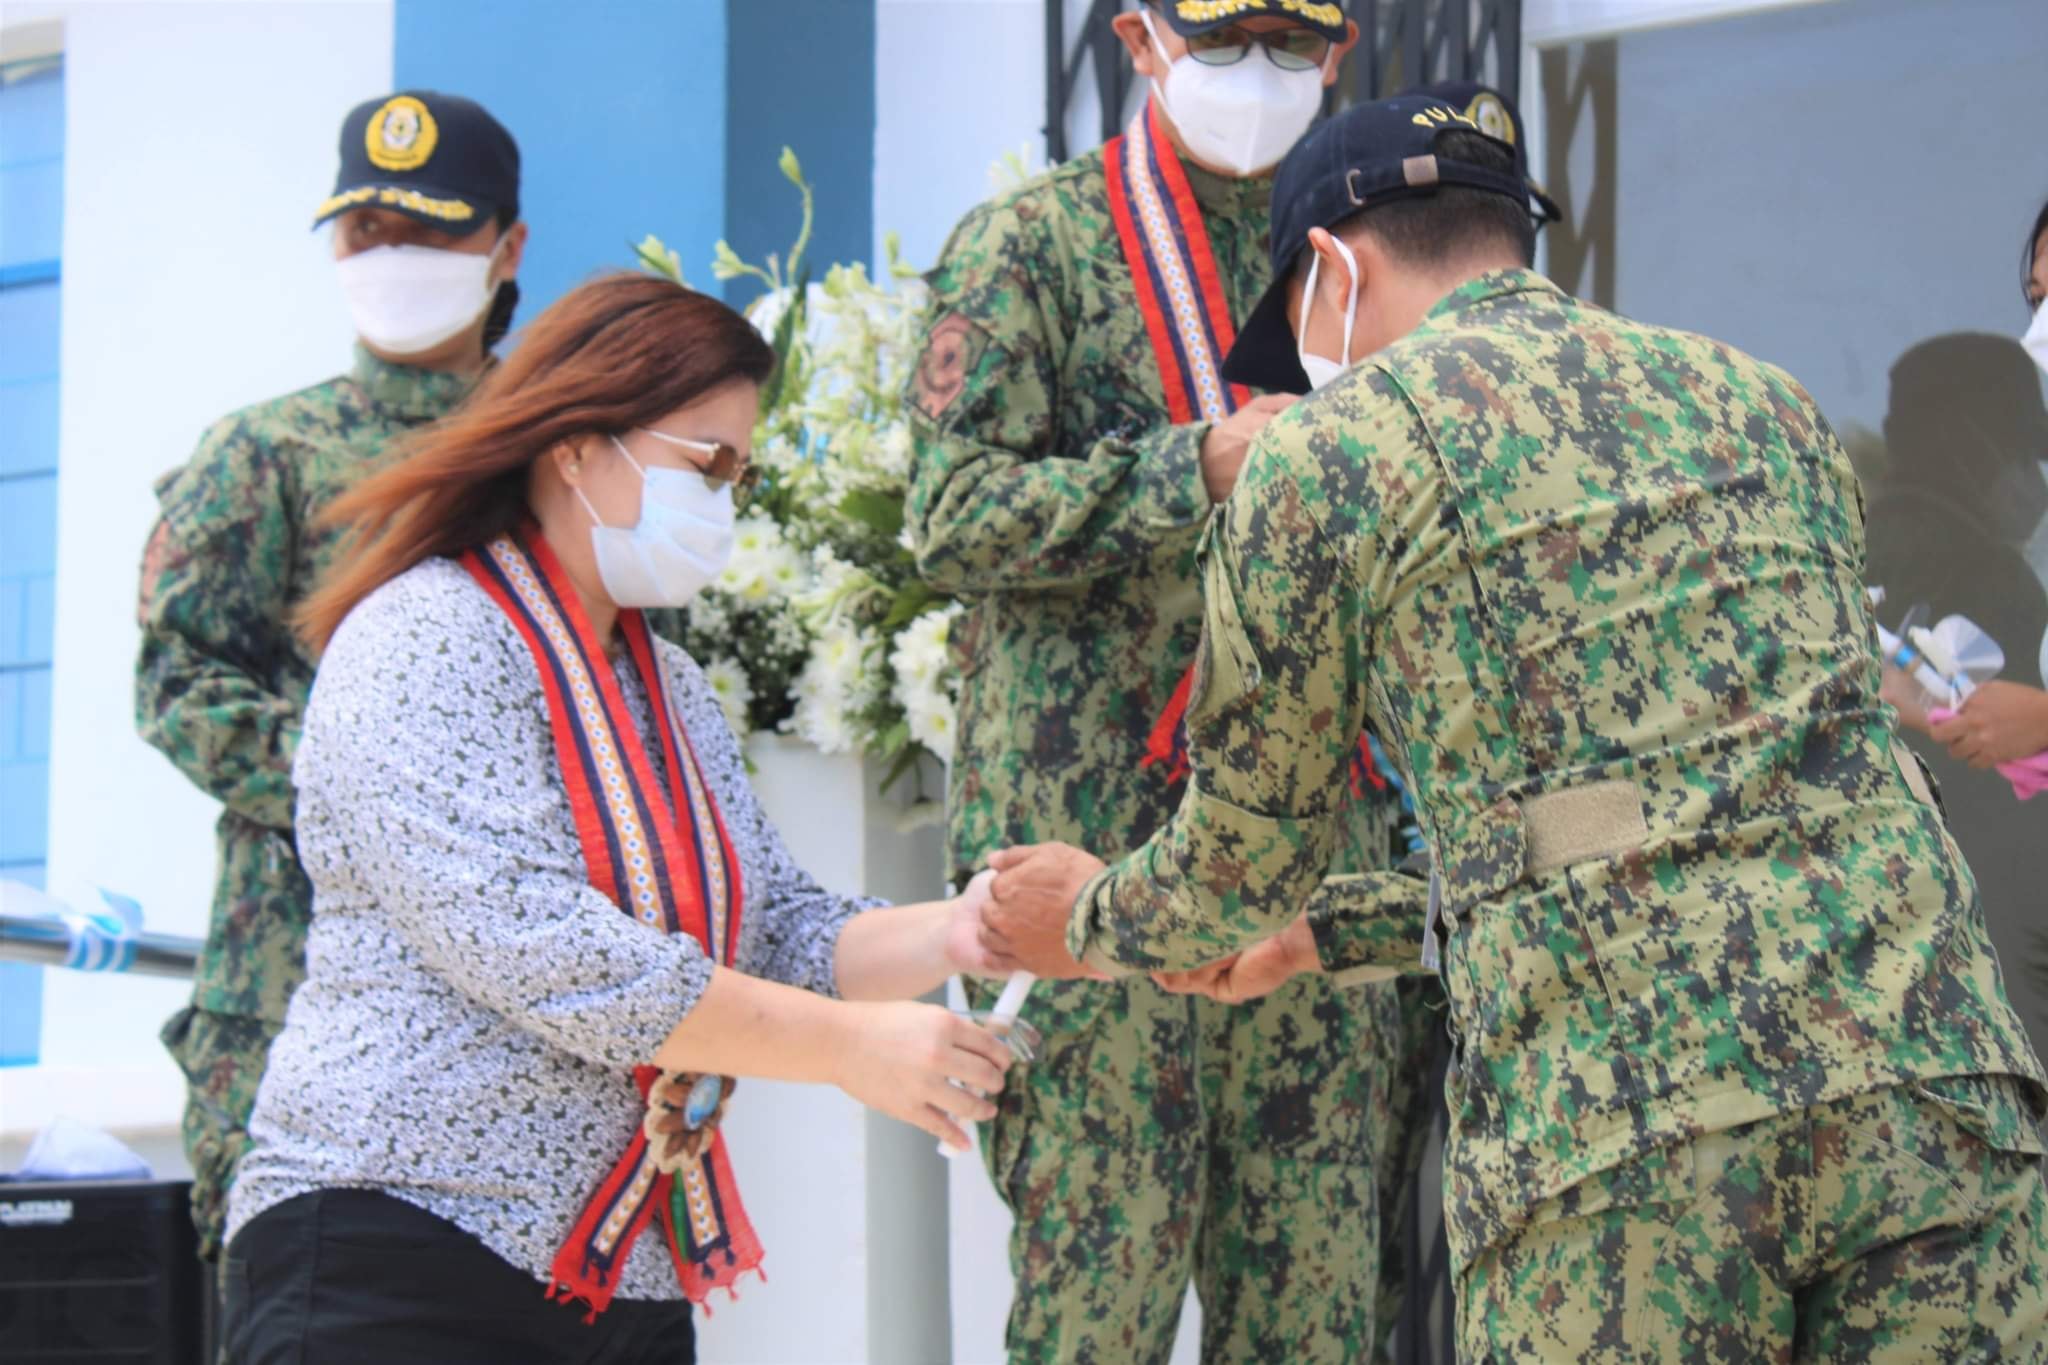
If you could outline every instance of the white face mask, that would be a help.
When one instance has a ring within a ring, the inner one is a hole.
[[[714,491],[700,473],[664,467],[642,468],[615,436],[612,443],[644,479],[640,518],[631,529],[607,527],[579,486],[575,491],[595,523],[591,536],[601,582],[616,606],[637,608],[682,606],[716,578],[730,561],[734,546],[733,486],[729,483]],[[673,444],[712,452],[717,446],[647,430],[646,434]]]
[[[494,290],[489,276],[498,252],[481,255],[409,244],[371,248],[337,262],[337,271],[357,334],[383,353],[406,357],[427,352],[472,325],[491,304]]]
[[[1156,49],[1171,65],[1159,95],[1190,153],[1200,162],[1238,176],[1249,176],[1276,166],[1320,112],[1323,94],[1323,67],[1291,72],[1280,69],[1262,52],[1254,51],[1229,66],[1210,66],[1187,56],[1175,60],[1166,53],[1148,11],[1139,11]]]
[[[1344,308],[1341,358],[1334,360],[1307,352],[1303,340],[1297,342],[1298,359],[1309,381],[1311,391],[1320,389],[1341,375],[1351,363],[1351,345],[1359,285],[1359,277],[1355,257],[1346,243],[1333,237],[1333,242],[1344,257],[1350,281]],[[1309,321],[1316,299],[1321,253],[1314,253],[1303,296],[1300,338],[1307,338]]]
[[[2044,301],[2036,310],[2030,325],[2020,343],[2044,372],[2048,374],[2048,301]]]

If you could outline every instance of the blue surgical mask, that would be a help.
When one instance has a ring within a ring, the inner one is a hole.
[[[735,512],[731,483],[714,490],[698,472],[663,467],[643,468],[615,435],[611,440],[618,451],[643,477],[643,492],[639,517],[633,528],[608,528],[579,487],[575,491],[593,520],[593,546],[601,582],[615,605],[628,608],[681,607],[717,578],[729,562],[733,551]],[[646,433],[669,443],[712,452],[717,446],[655,432]]]

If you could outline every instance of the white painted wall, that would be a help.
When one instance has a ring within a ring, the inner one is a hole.
[[[1527,0],[1522,9],[1522,42],[1529,47],[1551,47],[1557,43],[1578,43],[1646,29],[1665,29],[1765,10],[1781,10],[1797,4],[1820,4],[1826,0]]]
[[[1524,46],[1537,47],[1589,40],[1629,32],[1731,18],[1745,13],[1824,2],[1820,0],[1526,0],[1521,23]]]
[[[213,875],[212,804],[135,735],[130,703],[138,558],[154,513],[153,478],[187,459],[205,426],[235,407],[327,378],[348,364],[350,333],[322,236],[307,231],[312,209],[332,185],[338,124],[351,105],[391,85],[392,1],[278,2],[7,4],[0,17],[8,25],[58,18],[65,24],[67,130],[58,550],[49,866],[50,891],[74,897],[99,884],[138,896],[155,929],[204,934]],[[176,1123],[183,1083],[155,1037],[160,1024],[188,995],[183,983],[46,973],[41,1066],[0,1071],[0,1132],[35,1129],[59,1110],[115,1128],[150,1128]]]
[[[881,260],[883,234],[898,231],[906,260],[922,269],[934,264],[947,235],[967,210],[990,195],[989,168],[1007,151],[1022,150],[1033,169],[1044,165],[1044,0],[876,0],[877,86],[874,207],[875,259]]]

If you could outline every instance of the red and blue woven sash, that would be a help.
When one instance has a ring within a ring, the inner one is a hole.
[[[1167,136],[1154,102],[1149,97],[1124,134],[1105,144],[1105,160],[1111,210],[1155,355],[1173,424],[1219,420],[1249,401],[1249,390],[1221,379],[1222,362],[1234,341],[1234,328],[1204,221],[1182,165]],[[1143,767],[1164,766],[1170,782],[1182,781],[1188,773],[1185,719],[1194,672],[1190,667],[1149,736]],[[1363,736],[1349,777],[1354,794],[1385,787]]]
[[[534,656],[546,698],[558,760],[592,885],[641,923],[663,934],[688,932],[718,964],[731,964],[738,941],[743,892],[741,868],[709,785],[677,716],[645,622],[638,611],[621,611],[617,624],[653,709],[669,782],[660,784],[605,654],[561,565],[531,524],[463,555],[463,565],[508,616]],[[695,1303],[761,1265],[762,1249],[741,1204],[721,1134],[714,1133],[699,1158],[672,1176],[657,1169],[645,1133],[637,1126],[628,1149],[589,1199],[554,1260],[549,1295],[590,1304],[592,1318],[610,1303],[624,1259],[647,1224],[658,1215],[684,1293]],[[660,1072],[641,1065],[631,1078],[643,1100]]]
[[[1249,401],[1249,390],[1222,380],[1222,363],[1234,340],[1234,329],[1207,230],[1184,169],[1167,136],[1154,102],[1149,97],[1125,133],[1105,144],[1105,160],[1110,206],[1158,365],[1171,422],[1216,421]]]

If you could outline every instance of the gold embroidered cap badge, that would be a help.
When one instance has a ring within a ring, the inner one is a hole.
[[[366,152],[373,165],[386,171],[409,171],[425,165],[433,154],[438,138],[438,129],[431,112],[423,101],[413,96],[401,95],[388,99],[369,119],[365,133]]]

